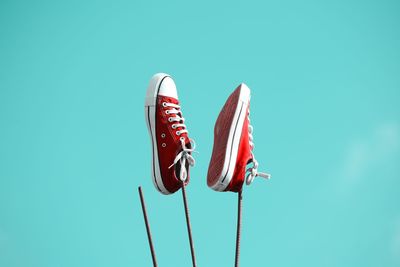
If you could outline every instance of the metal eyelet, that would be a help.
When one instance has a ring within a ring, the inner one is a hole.
[[[165,113],[168,114],[169,114],[169,110],[166,110]]]
[[[164,107],[166,107],[166,102],[163,102],[162,105]]]
[[[166,135],[163,133],[161,134],[161,138],[165,138]]]
[[[166,143],[162,143],[162,147],[166,147]]]
[[[176,129],[176,125],[174,123],[172,126],[172,129]]]
[[[180,131],[176,131],[176,134],[179,135],[180,135]]]
[[[184,137],[180,137],[180,140],[183,141],[186,139]]]
[[[172,122],[172,117],[169,117],[168,120],[170,122]]]

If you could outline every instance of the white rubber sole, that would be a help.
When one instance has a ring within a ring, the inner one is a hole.
[[[156,133],[156,103],[159,90],[160,86],[162,82],[166,77],[171,77],[167,74],[159,73],[154,75],[150,81],[149,85],[147,89],[145,100],[145,119],[148,130],[151,138],[152,148],[152,180],[154,185],[158,191],[164,194],[172,194],[165,187],[163,183],[159,166],[158,150],[157,146]]]
[[[250,97],[250,90],[245,84],[241,84],[240,94],[239,99],[232,122],[230,127],[226,149],[223,168],[217,182],[211,187],[213,190],[220,191],[224,191],[232,180],[233,173],[235,168],[239,145],[240,140],[244,121],[247,115],[247,111],[249,103]]]

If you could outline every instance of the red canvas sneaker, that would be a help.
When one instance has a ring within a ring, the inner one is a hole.
[[[214,131],[214,143],[212,155],[209,166],[207,180],[208,186],[217,191],[230,191],[237,192],[241,191],[245,178],[246,172],[248,172],[245,183],[250,184],[256,176],[263,177],[269,179],[271,175],[263,173],[257,171],[258,164],[252,152],[254,147],[252,134],[253,130],[249,119],[250,89],[242,82],[228,98],[219,115],[215,124]],[[246,170],[247,164],[254,165]]]
[[[152,144],[152,179],[157,190],[164,194],[171,194],[180,189],[184,182],[185,186],[189,181],[189,166],[194,166],[194,160],[191,154],[194,149],[194,143],[188,136],[188,132],[185,125],[178,99],[176,86],[173,80],[168,74],[158,73],[152,77],[147,90],[145,102],[145,118],[149,132]]]

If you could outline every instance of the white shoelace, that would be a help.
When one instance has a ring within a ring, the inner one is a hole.
[[[195,141],[187,137],[190,143],[190,148],[186,147],[185,138],[180,136],[180,140],[182,147],[182,151],[176,155],[173,163],[168,167],[171,168],[179,162],[180,164],[180,173],[179,178],[183,183],[187,178],[186,161],[190,166],[194,166],[195,160],[191,154],[195,148]],[[169,122],[174,122],[171,127],[174,129],[181,128],[174,133],[179,136],[183,133],[188,133],[186,126],[184,123],[185,119],[181,115],[180,106],[176,104],[166,102],[162,102],[163,107],[172,107],[164,112],[167,114],[175,114],[175,116],[167,118]]]
[[[249,173],[246,178],[246,184],[249,185],[253,182],[254,178],[258,176],[266,179],[270,179],[271,177],[271,175],[266,173],[260,172],[258,172],[258,163],[252,151],[251,153],[253,166],[247,169],[246,172],[250,172]],[[251,150],[255,149],[254,148],[253,137],[253,128],[250,124],[250,120],[249,115],[250,117],[250,111],[248,111],[247,118],[249,123],[248,130],[249,138],[249,142]]]

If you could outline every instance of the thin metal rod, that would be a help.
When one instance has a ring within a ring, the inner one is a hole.
[[[154,267],[157,267],[157,264],[155,252],[153,245],[152,238],[151,234],[150,227],[148,220],[146,208],[143,193],[140,185],[138,188],[143,214],[144,219],[147,233],[148,239],[149,244],[152,258],[153,264]]]
[[[185,184],[183,184],[182,189],[182,193],[184,205],[186,219],[188,234],[190,246],[192,261],[193,267],[196,267],[196,263],[194,246],[193,241],[191,227],[189,213],[186,194],[185,188]]]
[[[235,261],[235,267],[239,267],[240,246],[241,231],[241,227],[242,209],[242,191],[239,191],[238,194],[238,205],[237,224],[236,242]]]

